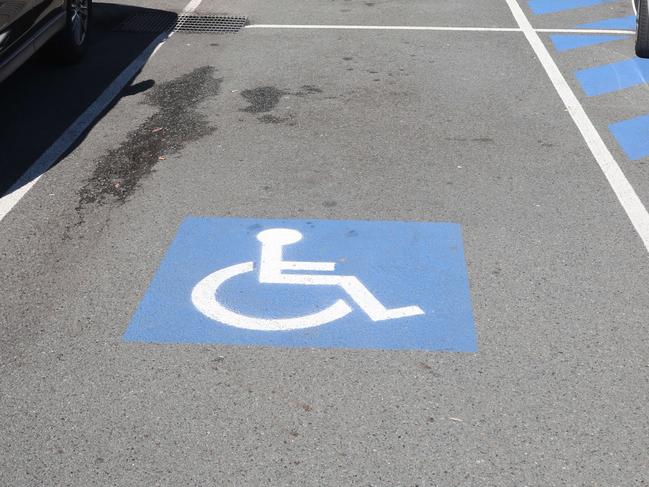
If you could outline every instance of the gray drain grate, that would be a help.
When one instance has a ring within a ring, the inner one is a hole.
[[[134,32],[158,32],[171,31],[181,33],[235,33],[240,31],[246,24],[248,18],[241,16],[205,15],[197,14],[184,14],[178,15],[172,12],[158,12],[139,12],[132,15],[119,25],[115,30],[119,31]]]
[[[174,30],[178,32],[189,33],[235,33],[240,31],[246,24],[248,18],[240,16],[227,16],[197,15],[183,15],[179,16],[176,24]]]

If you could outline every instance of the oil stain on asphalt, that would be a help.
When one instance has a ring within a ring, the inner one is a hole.
[[[241,95],[249,104],[247,108],[242,109],[243,112],[252,113],[264,113],[272,111],[278,104],[282,96],[289,94],[285,91],[271,86],[267,86],[243,91],[242,90]]]
[[[157,112],[148,118],[136,129],[128,134],[123,143],[100,158],[92,176],[80,191],[78,210],[94,203],[118,202],[122,204],[136,188],[141,179],[151,173],[156,164],[182,149],[185,145],[213,133],[216,129],[198,109],[201,102],[220,93],[222,79],[214,79],[214,67],[206,66],[154,87],[145,94],[144,103],[158,108]]]
[[[275,109],[283,97],[293,96],[302,97],[322,93],[321,89],[312,85],[302,85],[299,90],[293,91],[286,90],[271,86],[265,86],[252,89],[242,90],[241,95],[250,105],[240,111],[252,114],[264,114],[258,117],[258,121],[267,124],[277,124],[286,123],[291,126],[295,125],[293,114],[281,115],[279,116],[268,113]]]

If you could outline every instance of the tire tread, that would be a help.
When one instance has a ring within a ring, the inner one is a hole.
[[[643,58],[649,58],[649,8],[648,4],[649,0],[639,0],[637,4],[638,15],[635,48],[636,56]]]

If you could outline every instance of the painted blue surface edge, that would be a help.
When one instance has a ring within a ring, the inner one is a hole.
[[[620,40],[624,40],[628,37],[624,35],[613,35],[607,34],[599,35],[591,35],[577,34],[573,35],[565,34],[551,34],[550,38],[555,48],[559,52],[563,52],[574,49],[594,45]]]
[[[649,115],[642,116],[617,122],[609,125],[609,130],[615,138],[618,144],[625,154],[631,160],[638,160],[643,158],[649,156]]]
[[[614,2],[618,0],[530,0],[528,3],[533,14],[538,15],[559,12],[609,3]]]

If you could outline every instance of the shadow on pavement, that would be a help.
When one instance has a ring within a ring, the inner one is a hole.
[[[115,30],[122,22],[136,12],[155,13],[155,10],[114,4],[96,3],[93,12],[94,16],[87,55],[80,64],[71,66],[59,66],[50,61],[40,52],[0,85],[0,196],[4,194],[28,169],[102,93],[125,68],[145,50],[161,32],[125,32]],[[128,86],[113,100],[107,111],[122,97],[145,91],[155,85],[151,79]],[[84,138],[85,133],[67,149],[66,154],[72,151]],[[90,128],[100,120],[104,114],[100,114],[93,122]]]

